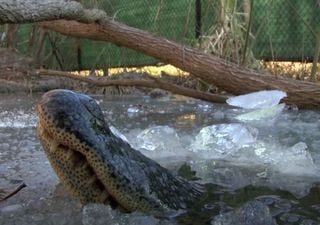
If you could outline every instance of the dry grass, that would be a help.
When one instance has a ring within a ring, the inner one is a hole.
[[[310,76],[312,68],[312,63],[298,62],[283,62],[271,61],[269,62],[261,62],[262,68],[263,68],[267,71],[275,75],[280,75],[292,78],[293,79],[307,81],[305,80],[310,80]],[[320,63],[318,63],[316,76],[316,80],[318,81],[320,77]]]
[[[277,76],[279,75],[288,77],[293,79],[300,80],[310,80],[310,76],[312,67],[312,63],[298,62],[287,62],[267,61],[269,62],[255,60],[254,65],[249,65],[250,68],[257,67],[261,70],[266,71]],[[121,68],[109,68],[108,72],[109,76],[120,74],[127,73],[148,74],[154,76],[160,76],[164,74],[172,76],[178,76],[185,77],[190,74],[177,68],[171,65],[163,65],[161,66],[147,66],[143,67]],[[79,72],[73,72],[76,74],[83,76],[89,76],[90,71],[87,70]],[[96,70],[95,73],[96,76],[103,76],[103,70]],[[317,78],[317,82],[320,78],[320,63],[318,63]],[[259,63],[259,66],[255,65]]]
[[[168,64],[167,65],[155,66],[134,67],[126,68],[127,67],[119,68],[109,68],[108,71],[108,75],[111,76],[119,74],[128,73],[134,73],[143,74],[145,73],[154,76],[162,76],[160,75],[164,73],[167,74],[174,76],[185,76],[190,74],[178,68]],[[78,71],[72,72],[75,74],[83,76],[89,76],[92,71],[86,70],[82,70],[84,71],[76,72]],[[104,71],[102,70],[96,70],[94,72],[96,76],[102,76],[104,75]]]

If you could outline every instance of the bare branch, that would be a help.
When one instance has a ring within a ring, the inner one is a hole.
[[[287,92],[288,96],[284,101],[289,104],[293,104],[303,108],[320,108],[320,89],[319,85],[315,83],[289,79],[284,77],[276,77],[272,75],[247,69],[235,64],[226,61],[220,58],[200,51],[167,39],[155,36],[145,31],[134,28],[111,20],[99,21],[99,24],[85,24],[74,21],[61,21],[44,22],[40,23],[41,26],[70,36],[110,42],[133,49],[140,52],[158,59],[163,62],[171,64],[185,71],[189,72],[195,76],[228,92],[234,94],[242,94],[255,91],[262,90],[278,89]]]
[[[16,194],[25,187],[26,187],[28,186],[24,183],[22,183],[12,191],[10,192],[6,195],[2,197],[0,195],[0,202],[8,199]]]
[[[66,72],[51,70],[38,69],[35,73],[41,76],[49,76],[64,77],[77,80],[88,83],[92,84],[99,87],[114,86],[135,86],[151,88],[157,88],[169,91],[173,93],[195,98],[200,99],[211,102],[225,103],[226,97],[218,95],[202,92],[172,84],[160,81],[161,80],[152,81],[154,80],[132,80],[128,79],[118,80],[95,80],[88,77],[82,76],[77,75]]]

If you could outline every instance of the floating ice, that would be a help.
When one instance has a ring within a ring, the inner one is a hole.
[[[167,126],[154,126],[141,131],[138,135],[128,135],[130,144],[136,149],[140,151],[144,154],[154,159],[162,159],[170,157],[171,158],[175,158],[179,156],[185,156],[187,153],[183,144],[183,139],[177,134],[176,130],[171,127]]]
[[[121,213],[117,210],[113,210],[109,205],[97,204],[89,204],[84,207],[82,213],[82,221],[83,225],[93,225],[91,224],[100,225],[128,225],[126,224],[135,225],[143,225],[141,224],[156,225],[164,224],[170,225],[170,223],[165,223],[157,219],[152,216],[136,212],[129,214]]]
[[[178,135],[174,129],[168,126],[156,126],[149,128],[142,131],[137,137],[137,143],[138,147],[145,150],[154,151],[165,150],[166,146],[168,146],[168,145],[167,141],[171,141],[175,144],[177,144],[178,140]]]
[[[208,152],[208,157],[213,158],[217,158],[224,157],[235,152],[241,148],[248,147],[256,141],[256,137],[258,133],[257,129],[238,123],[232,123],[230,124],[221,124],[209,126],[202,128],[199,133],[196,137],[194,142],[191,145],[191,151],[196,152]]]
[[[285,104],[278,104],[280,105],[276,105],[264,108],[258,109],[254,111],[239,115],[235,117],[237,120],[242,121],[248,121],[265,120],[272,119],[274,118],[282,112],[285,107]]]
[[[141,108],[137,106],[130,105],[128,109],[127,110],[127,111],[129,114],[134,113],[132,114],[137,113],[141,112]]]
[[[216,216],[211,223],[213,225],[251,225],[276,225],[268,207],[261,202],[257,201],[251,201],[244,204],[244,205],[237,209],[233,211],[220,215]]]
[[[260,91],[247,94],[233,97],[230,97],[226,102],[230,105],[239,107],[247,109],[255,109],[268,107],[273,106],[278,104],[282,98],[286,97],[287,95],[285,92],[277,90],[272,90],[268,91]]]
[[[4,206],[0,211],[0,225],[9,225],[13,224],[18,225],[26,225],[30,224],[35,225],[52,224],[60,224],[77,225],[81,224],[81,213],[80,208],[75,202],[71,203],[69,199],[63,198],[48,199],[44,198],[32,199],[32,196],[30,196],[30,191],[31,190],[26,190],[24,194],[29,195],[26,202],[22,204],[17,204],[8,206]],[[32,190],[35,192],[39,191],[39,187]]]
[[[261,143],[260,147],[255,149],[255,153],[257,157],[255,160],[257,161],[262,160],[266,164],[272,165],[273,169],[283,174],[296,175],[296,176],[303,175],[311,175],[311,176],[320,172],[319,168],[315,164],[306,144],[303,142],[299,142],[292,146],[293,147],[285,148],[282,146],[275,146],[265,143]]]
[[[204,102],[199,102],[196,107],[197,110],[201,110],[205,112],[212,110],[212,108],[213,108],[211,104]]]
[[[282,167],[277,167],[277,163],[265,163],[254,155],[243,155],[239,158],[234,158],[231,160],[193,160],[190,165],[192,170],[196,172],[197,176],[201,178],[203,182],[217,184],[235,190],[251,185],[255,186],[268,187],[275,189],[279,189],[288,191],[299,198],[306,196],[319,178],[319,176],[310,174],[311,171],[306,170],[302,167],[296,168],[301,170],[298,174],[296,170],[290,171],[283,171],[286,173],[281,172]],[[290,164],[288,168],[293,168]]]
[[[273,132],[268,128],[268,132],[258,135],[257,129],[241,124],[221,124],[203,128],[196,137],[194,142],[191,145],[191,150],[197,153],[197,156],[206,160],[206,162],[201,162],[201,160],[193,160],[192,167],[202,179],[205,182],[210,182],[233,188],[240,188],[251,184],[265,186],[276,187],[283,190],[287,190],[299,198],[307,195],[314,182],[319,179],[320,169],[315,162],[309,149],[306,143],[302,142],[297,142],[290,147],[286,143],[280,143],[272,136]],[[220,159],[224,159],[223,166],[213,159]],[[271,136],[265,137],[266,134]]]

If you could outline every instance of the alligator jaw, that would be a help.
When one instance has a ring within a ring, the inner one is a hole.
[[[62,144],[55,140],[51,134],[39,123],[37,129],[38,136],[40,139],[45,150],[45,152],[53,168],[71,194],[80,199],[81,202],[86,203],[90,202],[103,203],[108,203],[112,205],[116,205],[116,204],[108,193],[106,189],[100,181],[89,164],[85,157],[81,153]],[[68,171],[67,173],[61,171]]]

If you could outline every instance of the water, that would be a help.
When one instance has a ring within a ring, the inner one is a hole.
[[[58,179],[47,160],[35,134],[36,116],[34,107],[39,96],[16,95],[0,95],[0,197],[3,190],[10,191],[23,182],[28,186],[17,194],[0,204],[0,225],[19,224],[171,224],[178,222],[184,224],[230,224],[235,215],[245,215],[249,210],[247,206],[261,201],[267,208],[261,205],[255,215],[263,214],[268,222],[271,215],[280,224],[320,224],[320,175],[319,171],[320,159],[320,111],[294,110],[284,109],[272,119],[239,122],[235,117],[250,112],[246,109],[237,109],[226,105],[214,104],[183,98],[178,98],[159,100],[146,97],[124,97],[112,98],[96,96],[107,120],[127,138],[129,143],[171,170],[191,179],[199,179],[204,183],[212,183],[220,186],[208,186],[212,193],[199,206],[200,212],[188,212],[186,216],[180,217],[173,221],[155,218],[151,216],[137,213],[131,215],[120,213],[107,206],[95,205],[82,206],[78,201],[71,198],[60,184]]]

